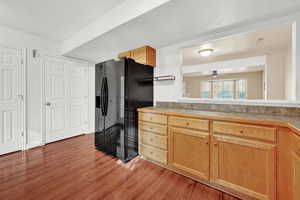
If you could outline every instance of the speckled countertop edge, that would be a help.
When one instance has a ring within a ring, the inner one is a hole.
[[[300,117],[275,116],[269,115],[258,114],[242,113],[221,112],[207,111],[196,110],[184,109],[178,109],[158,107],[147,107],[145,108],[141,108],[137,111],[144,111],[163,114],[176,115],[181,115],[179,114],[187,115],[191,117],[200,118],[204,118],[215,120],[230,121],[239,120],[239,122],[249,123],[253,123],[263,125],[267,125],[283,127],[289,128],[294,131],[300,136]]]

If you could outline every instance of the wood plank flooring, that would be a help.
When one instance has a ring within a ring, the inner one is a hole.
[[[177,200],[237,200],[237,199],[180,175],[150,163],[138,157],[125,165],[117,160],[94,149],[94,134],[89,134],[50,144],[24,152],[18,152],[8,155],[0,156],[0,200],[67,200],[129,200],[133,199],[146,200]]]

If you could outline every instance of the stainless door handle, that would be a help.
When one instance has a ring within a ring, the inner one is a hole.
[[[47,101],[46,106],[51,106],[51,104],[52,103],[48,102]]]

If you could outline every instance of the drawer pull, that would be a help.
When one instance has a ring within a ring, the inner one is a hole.
[[[185,124],[188,126],[191,124],[188,122]]]
[[[245,132],[242,130],[238,131],[242,134]]]
[[[214,143],[214,146],[217,146],[218,144],[219,143]]]
[[[210,143],[207,141],[204,143],[208,145]]]

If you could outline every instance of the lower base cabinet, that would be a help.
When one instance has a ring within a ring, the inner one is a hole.
[[[276,197],[276,184],[275,175],[276,171],[275,152],[275,145],[272,144],[255,141],[226,136],[213,136],[211,143],[211,181],[212,183],[237,192],[242,195],[245,195],[260,200],[274,200]]]
[[[208,181],[209,179],[209,133],[184,129],[176,128],[170,128],[169,131],[169,165],[175,168]]]
[[[293,165],[292,165],[293,170],[292,174],[293,172],[293,200],[300,200],[300,156],[299,156],[295,153],[293,151],[292,155],[293,153]]]
[[[238,122],[226,122],[204,119],[167,115],[162,116],[161,114],[143,112],[139,120],[141,120],[140,127],[140,153],[146,158],[151,161],[155,161],[162,166],[210,185],[239,197],[244,200],[300,200],[300,138],[295,132],[288,128],[269,126],[245,124]],[[149,133],[154,133],[159,135],[152,135]]]

